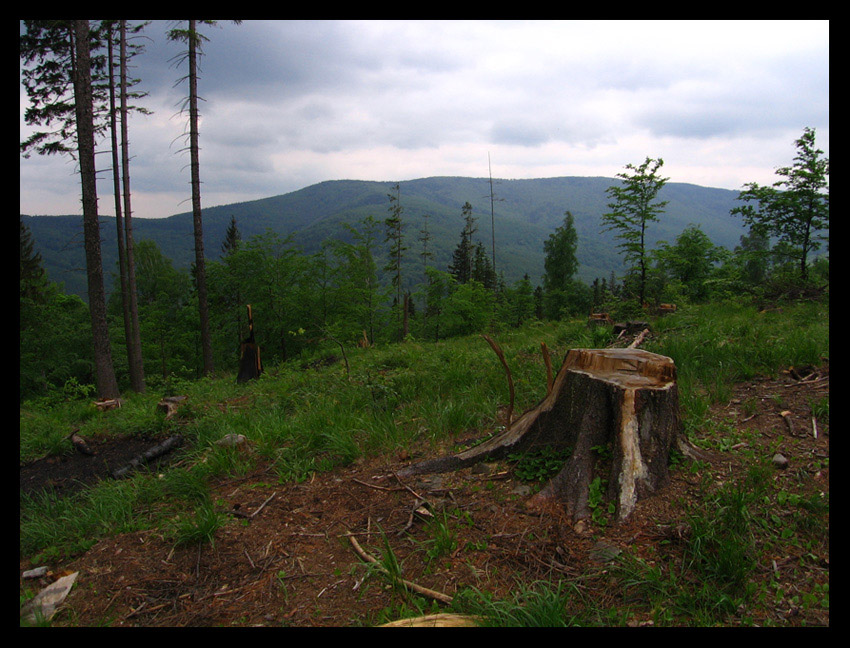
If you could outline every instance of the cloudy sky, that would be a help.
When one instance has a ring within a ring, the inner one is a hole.
[[[565,176],[613,176],[649,157],[664,159],[663,174],[672,181],[738,190],[747,182],[773,183],[776,168],[793,162],[795,141],[807,126],[817,129],[817,146],[829,157],[829,23],[825,21],[725,22],[611,21],[305,21],[252,20],[207,27],[200,78],[202,204],[211,206],[275,196],[327,180],[346,179],[397,181],[433,176],[488,176],[488,155],[494,178],[531,178]],[[134,60],[150,115],[131,117],[131,177],[134,217],[157,218],[191,210],[185,116],[179,113],[187,85],[177,83],[187,70],[175,62],[182,48],[164,36],[176,23],[155,20],[145,30],[147,49]],[[79,186],[72,159],[34,156],[20,161],[21,214],[81,214]],[[104,178],[99,187],[101,214],[112,214],[111,182]],[[21,142],[31,131],[22,118],[28,101],[21,87]],[[106,155],[98,157],[100,166],[109,166]]]

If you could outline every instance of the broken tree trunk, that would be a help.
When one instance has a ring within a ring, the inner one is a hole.
[[[626,520],[640,499],[655,493],[669,481],[668,458],[670,450],[679,442],[680,423],[675,365],[672,359],[638,349],[574,349],[569,351],[547,396],[535,407],[525,412],[501,434],[477,446],[456,455],[425,461],[399,471],[400,476],[456,470],[484,460],[495,459],[545,446],[558,450],[570,450],[570,455],[563,468],[529,503],[535,505],[550,503],[561,504],[575,522],[591,514],[588,499],[591,482],[597,475],[608,482],[608,498],[616,503],[618,521]],[[606,447],[611,451],[599,454],[598,449]]]
[[[247,305],[249,332],[249,336],[241,343],[240,353],[239,370],[237,376],[237,383],[243,383],[257,378],[261,375],[263,370],[260,355],[260,349],[255,340],[251,305]]]

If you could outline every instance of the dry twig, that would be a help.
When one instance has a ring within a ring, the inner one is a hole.
[[[506,427],[510,428],[512,422],[512,418],[515,396],[514,386],[510,369],[505,359],[504,354],[499,346],[492,338],[485,334],[482,336],[488,343],[497,355],[505,370],[508,382],[510,395],[510,402],[507,414]]]
[[[407,580],[403,579],[398,579],[403,586],[419,594],[436,600],[442,603],[451,604],[453,598],[441,592],[429,589]],[[359,544],[355,538],[351,533],[347,533],[350,542],[356,553],[364,560],[374,565],[383,573],[388,574],[387,570],[379,562],[379,561],[365,551]]]

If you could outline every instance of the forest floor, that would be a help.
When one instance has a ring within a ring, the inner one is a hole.
[[[512,599],[519,586],[562,580],[580,583],[585,605],[626,611],[625,626],[653,625],[646,606],[632,606],[627,589],[617,583],[613,567],[617,556],[625,552],[651,562],[680,554],[689,505],[705,498],[705,475],[677,466],[668,488],[640,503],[625,524],[570,524],[554,515],[528,510],[529,485],[519,480],[505,462],[401,481],[394,472],[426,455],[369,458],[300,483],[279,483],[274,472],[260,463],[253,473],[213,484],[213,502],[230,520],[217,530],[213,544],[176,548],[159,528],[102,538],[84,554],[64,564],[52,564],[41,586],[66,573],[80,573],[53,626],[185,627],[190,626],[375,626],[403,616],[439,612],[445,605],[400,589],[363,562],[350,538],[376,559],[395,557],[405,580],[449,596],[469,587],[491,594],[494,599]],[[771,473],[778,489],[805,497],[829,492],[829,425],[822,421],[815,437],[811,421],[811,403],[829,395],[829,370],[826,364],[812,379],[799,381],[788,373],[735,386],[729,404],[715,406],[709,416],[747,434],[727,447],[712,447],[708,475],[715,485],[739,479],[753,463],[769,461],[778,451],[788,459],[788,466]],[[725,625],[829,626],[828,606],[802,605],[799,595],[829,582],[829,536],[827,527],[816,546],[791,543],[763,554],[753,579],[782,589],[782,594],[755,603]],[[93,456],[76,455],[38,461],[21,467],[21,492],[49,484],[58,492],[68,492],[104,477],[157,441],[123,439],[97,445]],[[440,556],[437,534],[441,520],[453,540]],[[438,522],[415,513],[424,504]],[[776,503],[777,520],[791,514]],[[791,412],[792,430],[779,413]],[[21,559],[21,571],[38,566]],[[181,461],[178,450],[164,461]],[[428,449],[428,458],[442,453]]]

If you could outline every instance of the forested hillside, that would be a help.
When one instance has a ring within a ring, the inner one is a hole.
[[[608,178],[563,177],[525,180],[494,180],[496,268],[508,285],[528,274],[532,284],[537,284],[543,271],[543,243],[562,221],[567,210],[573,214],[578,237],[577,254],[579,266],[576,278],[589,283],[623,269],[612,233],[601,233],[600,217],[608,208],[607,188],[616,180]],[[292,239],[306,253],[315,252],[326,239],[346,239],[345,223],[353,224],[370,214],[381,223],[388,214],[388,195],[395,183],[340,180],[320,183],[288,194],[248,202],[204,208],[205,251],[212,260],[217,259],[231,218],[235,218],[244,239],[269,230]],[[461,212],[464,203],[471,203],[478,230],[475,237],[491,253],[492,240],[490,188],[489,178],[431,177],[398,183],[403,214],[407,267],[421,267],[419,233],[427,216],[433,267],[445,269],[459,240],[463,224]],[[650,248],[660,239],[671,243],[690,224],[698,225],[714,244],[732,249],[745,231],[740,219],[729,216],[739,192],[670,182],[664,186],[658,199],[669,201],[662,219],[647,230]],[[50,279],[64,284],[66,292],[86,297],[81,217],[77,216],[24,217],[23,222],[29,227]],[[134,219],[136,238],[153,240],[178,269],[189,268],[193,254],[191,213],[183,213],[160,219]],[[117,260],[114,218],[101,216],[105,278],[109,288]],[[375,250],[379,265],[383,265],[384,245]],[[413,282],[422,276],[420,270],[405,273]]]

